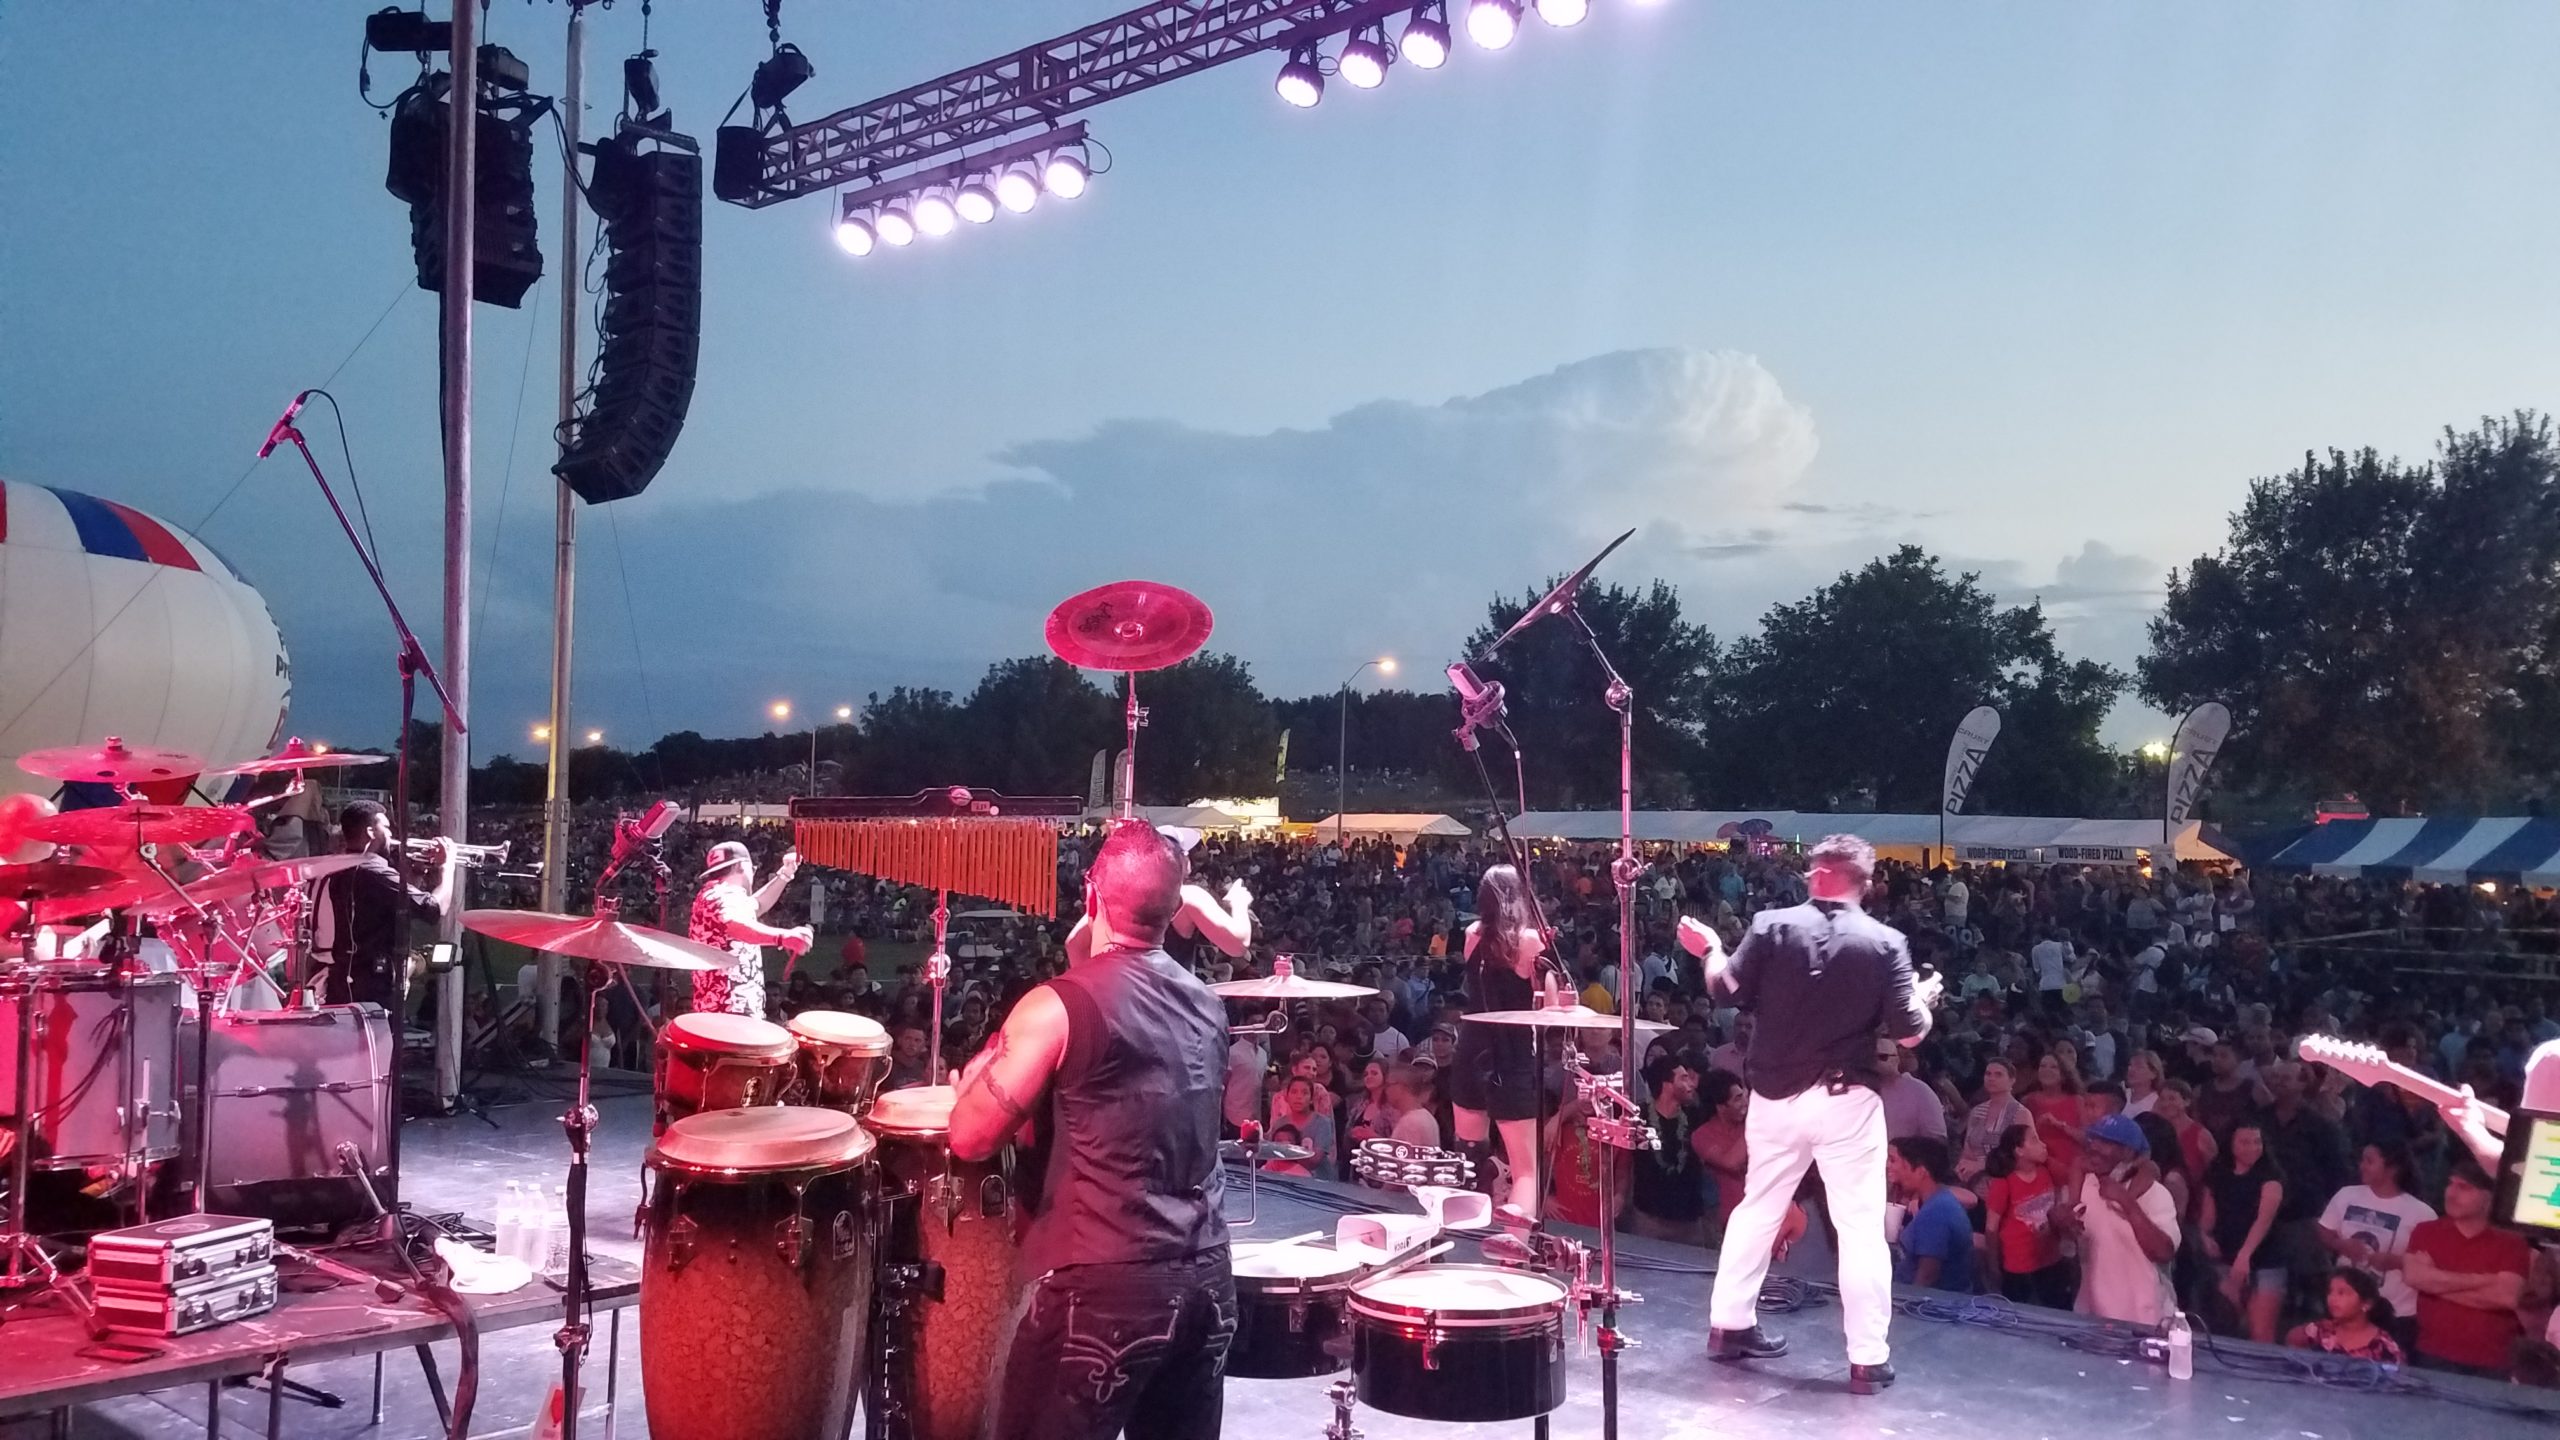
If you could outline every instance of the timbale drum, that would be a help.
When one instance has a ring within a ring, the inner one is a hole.
[[[22,965],[0,988],[0,1106],[16,1093],[15,1038],[22,1008],[32,1011],[30,1164],[37,1170],[105,1167],[170,1160],[180,1150],[179,1092],[182,1081],[179,1039],[183,976],[120,972],[93,963]]]
[[[1360,1403],[1391,1414],[1441,1422],[1476,1422],[1526,1419],[1550,1412],[1565,1400],[1567,1384],[1562,1321],[1568,1293],[1561,1284],[1532,1272],[1485,1265],[1422,1266],[1355,1285],[1350,1302],[1353,1330],[1353,1369]]]
[[[874,1141],[851,1117],[827,1109],[772,1106],[711,1111],[676,1119],[650,1148],[647,1163],[655,1179],[645,1213],[645,1243],[639,1299],[642,1376],[650,1434],[658,1440],[844,1440],[854,1420],[873,1285],[872,1220]]]
[[[1366,1273],[1361,1263],[1328,1247],[1304,1244],[1237,1245],[1230,1256],[1238,1302],[1238,1326],[1227,1357],[1226,1374],[1241,1379],[1289,1379],[1325,1375],[1341,1369],[1349,1360],[1348,1305],[1351,1288]]]
[[[867,1124],[879,1139],[884,1197],[883,1269],[870,1435],[911,1436],[916,1440],[976,1440],[993,1399],[991,1383],[1008,1314],[1014,1302],[1015,1204],[1008,1151],[982,1163],[953,1158],[947,1140],[954,1088],[936,1085],[883,1092],[874,1101]]]
[[[677,1118],[713,1110],[783,1104],[792,1081],[797,1043],[784,1027],[750,1017],[714,1012],[692,1012],[670,1019],[658,1033],[655,1064],[656,1130],[661,1133]]]

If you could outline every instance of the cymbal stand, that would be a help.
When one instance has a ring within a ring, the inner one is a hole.
[[[562,1121],[573,1152],[566,1187],[566,1215],[568,1234],[568,1271],[563,1289],[564,1321],[554,1340],[562,1356],[562,1440],[576,1440],[580,1399],[580,1373],[593,1330],[587,1316],[591,1286],[585,1246],[587,1173],[590,1145],[599,1118],[591,1097],[594,1036],[604,982],[596,972],[604,963],[584,960],[582,977],[587,1013],[586,1031],[579,1045],[577,1093],[574,1104]]]
[[[947,950],[948,888],[937,890],[937,902],[933,912],[934,946],[924,963],[924,975],[930,991],[931,1015],[926,1085],[942,1084],[941,1054],[944,1031],[945,995],[951,964]]]
[[[1362,1432],[1354,1425],[1354,1409],[1357,1393],[1357,1386],[1350,1378],[1333,1382],[1327,1393],[1334,1412],[1333,1419],[1324,1432],[1323,1440],[1363,1440]]]
[[[1147,710],[1138,703],[1135,682],[1136,671],[1123,672],[1126,690],[1125,713],[1126,738],[1120,766],[1119,819],[1134,819],[1135,807],[1134,789],[1138,731],[1146,724]]]
[[[58,1295],[95,1339],[105,1335],[94,1309],[76,1281],[59,1269],[40,1238],[27,1232],[33,1148],[37,1138],[33,1112],[34,1031],[38,992],[33,980],[36,963],[37,908],[42,897],[32,892],[20,897],[25,914],[21,935],[14,1035],[14,1092],[11,1125],[15,1132],[10,1158],[10,1190],[7,1219],[0,1223],[0,1251],[5,1251],[5,1269],[0,1271],[0,1292]]]
[[[193,1213],[207,1213],[211,1185],[210,1140],[214,1094],[210,1076],[210,1053],[217,998],[209,957],[228,934],[222,919],[190,895],[155,859],[146,856],[142,862],[189,908],[203,928],[208,963],[200,963],[191,978],[198,1002],[197,1023],[198,1044],[193,1060],[196,1101],[190,1149],[194,1170],[191,1183]],[[246,955],[246,947],[233,941],[235,952]]]

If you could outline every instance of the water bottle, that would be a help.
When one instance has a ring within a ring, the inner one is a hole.
[[[2170,1378],[2181,1381],[2192,1380],[2194,1372],[2192,1331],[2186,1316],[2182,1311],[2173,1312],[2167,1326],[2168,1370]]]
[[[544,1238],[543,1274],[555,1277],[565,1277],[569,1268],[570,1237],[567,1212],[568,1202],[566,1186],[556,1186],[551,1203],[545,1206],[543,1234]]]
[[[494,1222],[495,1238],[494,1251],[496,1255],[521,1258],[525,1211],[524,1187],[521,1181],[509,1180],[503,1193],[496,1203]]]

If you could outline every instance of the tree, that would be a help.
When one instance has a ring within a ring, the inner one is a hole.
[[[1971,572],[1949,578],[1936,557],[1905,545],[1798,602],[1772,607],[1758,634],[1732,645],[1718,671],[1708,754],[1718,803],[1823,810],[1933,811],[1939,806],[1946,749],[1954,727],[1974,705],[1990,702],[2004,711],[2003,733],[1977,784],[1978,809],[2061,814],[2086,813],[2107,789],[2112,765],[2095,732],[2126,681],[2108,666],[2063,658],[2038,605],[2003,608]]]
[[[1684,620],[1676,590],[1658,579],[1641,591],[1586,582],[1574,603],[1635,695],[1634,763],[1637,804],[1650,808],[1676,808],[1688,804],[1711,695],[1709,679],[1721,656],[1713,634]],[[1567,615],[1546,618],[1507,645],[1479,674],[1505,684],[1510,722],[1526,753],[1530,804],[1535,807],[1615,807],[1618,790],[1618,723],[1604,700],[1604,677],[1578,626]],[[1526,597],[1494,599],[1486,625],[1468,639],[1467,654],[1479,654],[1552,589],[1560,575]],[[1487,756],[1507,809],[1515,803],[1508,767]],[[1454,727],[1455,703],[1445,712]]]
[[[2231,706],[2235,733],[2224,758],[2236,782],[2305,796],[2351,790],[2383,814],[2431,801],[2471,803],[2520,779],[2548,777],[2556,757],[2551,725],[2560,691],[2560,492],[2550,420],[2524,411],[2463,433],[2446,430],[2433,462],[2411,466],[2368,450],[2307,455],[2297,470],[2253,481],[2222,548],[2174,574],[2139,672],[2144,698],[2173,712],[2210,698]]]
[[[1139,701],[1149,714],[1139,737],[1136,794],[1141,804],[1177,804],[1214,796],[1262,796],[1274,791],[1279,730],[1271,705],[1254,684],[1248,665],[1230,654],[1204,653],[1174,666],[1141,674],[1138,684]]]
[[[1118,707],[1076,668],[1050,654],[1001,661],[991,666],[964,704],[964,728],[972,783],[989,785],[1009,794],[1084,795],[1094,751],[1117,748],[1121,726]]]
[[[965,713],[947,690],[899,686],[884,697],[875,692],[868,696],[861,720],[862,744],[847,773],[854,793],[901,795],[936,786],[984,783],[966,773],[973,758],[965,734]]]

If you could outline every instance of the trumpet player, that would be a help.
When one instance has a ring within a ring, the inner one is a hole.
[[[404,1023],[403,986],[407,957],[406,927],[410,917],[435,918],[451,907],[460,858],[450,840],[440,838],[427,842],[438,873],[432,889],[421,889],[406,882],[392,859],[395,843],[387,812],[381,804],[361,799],[346,806],[338,818],[343,851],[365,856],[363,864],[325,877],[318,883],[312,952],[324,1003],[372,1002],[390,1010],[395,1028]]]

